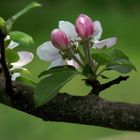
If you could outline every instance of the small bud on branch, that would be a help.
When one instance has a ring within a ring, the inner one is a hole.
[[[75,28],[78,34],[81,38],[86,39],[92,36],[94,31],[92,19],[91,21],[91,17],[90,19],[87,15],[81,14],[76,20]]]
[[[67,50],[69,43],[69,41],[65,33],[59,29],[54,29],[51,34],[51,40],[54,46],[59,49],[63,50]]]

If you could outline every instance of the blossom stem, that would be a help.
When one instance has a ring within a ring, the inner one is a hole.
[[[76,57],[70,47],[69,49],[68,49],[71,56],[83,69],[83,65],[77,57]]]
[[[90,64],[89,65],[93,73],[92,72],[92,76],[95,77],[92,79],[96,79],[96,74],[95,69],[96,71],[96,65],[91,58],[90,51],[90,49],[89,40],[85,40],[83,43],[83,47],[86,60],[86,64]]]
[[[84,55],[80,52],[79,48],[77,48],[77,51],[79,55],[81,60],[82,60],[83,63],[85,63],[85,59]]]
[[[89,45],[88,40],[85,40],[83,44],[83,46],[85,57],[87,62],[86,63],[90,64],[92,66],[90,53],[90,49]]]
[[[85,40],[83,43],[83,48],[86,60],[86,63],[90,65],[93,72],[95,72],[95,65],[91,58],[90,53],[90,49],[89,40]]]

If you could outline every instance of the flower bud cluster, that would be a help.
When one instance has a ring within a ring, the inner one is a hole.
[[[76,20],[75,27],[75,29],[79,37],[81,37],[83,39],[87,39],[91,37],[93,35],[94,31],[93,20],[92,22],[91,18],[86,15],[82,14],[80,14]],[[54,29],[51,34],[51,40],[53,45],[57,48],[61,50],[65,50],[69,47],[70,43],[70,41],[67,35],[60,29]]]

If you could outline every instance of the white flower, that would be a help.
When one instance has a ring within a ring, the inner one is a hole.
[[[69,60],[65,59],[65,60],[63,59],[60,53],[60,50],[54,47],[52,43],[50,42],[52,41],[48,41],[42,44],[42,45],[37,48],[37,54],[39,57],[41,59],[48,62],[52,62],[51,63],[48,69],[56,66],[69,65],[71,65],[77,68],[77,64],[78,65],[76,62],[74,63],[71,62],[75,60]]]
[[[11,63],[12,67],[13,66],[10,70],[13,74],[12,75],[11,80],[15,81],[17,77],[21,76],[22,75],[18,72],[14,72],[14,70],[19,69],[25,70],[25,71],[28,69],[22,67],[24,66],[32,61],[33,57],[33,54],[29,52],[25,51],[20,51],[18,52],[17,53],[19,57],[19,60],[16,62]],[[18,46],[19,46],[19,43],[15,42],[16,41],[11,40],[7,48],[5,49],[13,49]],[[6,38],[6,40],[9,40],[10,38],[9,34]]]

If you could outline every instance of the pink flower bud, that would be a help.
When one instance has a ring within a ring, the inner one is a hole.
[[[51,33],[51,40],[53,45],[57,48],[62,50],[66,50],[69,44],[69,41],[66,35],[62,30],[58,29],[54,29]]]
[[[90,17],[89,17],[86,15],[83,14],[79,15],[80,16],[76,19],[76,23],[75,28],[78,34],[81,38],[86,39],[92,36],[94,31],[93,22]]]

